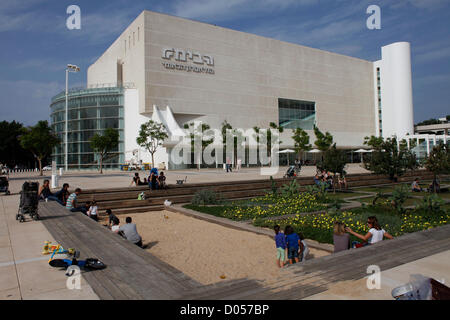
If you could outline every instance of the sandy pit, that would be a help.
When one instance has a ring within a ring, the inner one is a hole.
[[[130,216],[137,225],[137,229],[143,239],[143,244],[147,246],[146,250],[201,283],[208,284],[226,280],[245,278],[261,280],[267,280],[276,278],[280,271],[276,264],[276,250],[274,240],[266,236],[229,228],[169,211],[141,213],[119,216],[121,223],[125,223],[125,217]],[[310,259],[330,254],[325,251],[310,248]]]

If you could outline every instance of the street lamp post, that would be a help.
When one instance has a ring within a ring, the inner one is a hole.
[[[65,170],[67,173],[68,169],[68,76],[69,72],[79,72],[80,70],[79,66],[68,64],[66,70],[66,85],[65,96],[66,100],[65,107]]]

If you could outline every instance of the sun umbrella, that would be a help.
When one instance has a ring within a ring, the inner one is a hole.
[[[291,149],[286,149],[284,150],[276,152],[279,153],[287,153],[285,154],[290,153],[295,153],[295,151]],[[287,163],[289,167],[289,157],[287,157]]]

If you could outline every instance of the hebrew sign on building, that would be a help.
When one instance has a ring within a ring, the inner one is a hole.
[[[210,67],[214,67],[214,58],[210,55],[204,55],[199,52],[195,51],[186,50],[175,48],[162,48],[162,58],[169,61],[163,61],[162,63],[165,68],[168,69],[184,70],[188,72],[207,73],[214,74],[214,69]],[[168,62],[172,59],[177,62]],[[189,64],[190,61],[194,64]]]

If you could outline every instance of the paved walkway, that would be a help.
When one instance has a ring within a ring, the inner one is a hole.
[[[194,169],[184,170],[174,170],[166,171],[167,181],[168,184],[175,184],[177,179],[178,180],[187,178],[188,183],[220,182],[225,181],[251,180],[260,179],[269,179],[268,175],[261,175],[260,168],[243,168],[239,171],[235,171],[228,173],[222,169],[204,169],[198,170]],[[96,189],[118,187],[126,187],[130,185],[134,172],[113,171],[108,170],[102,175],[95,171],[71,172],[65,174],[60,178],[59,185],[61,187],[63,183],[69,183],[71,188],[80,187],[86,189]],[[42,182],[45,179],[51,179],[51,171],[45,171],[42,177],[37,172],[25,173],[15,173],[10,175],[10,188],[12,193],[18,193],[24,181],[31,180]],[[358,164],[348,164],[347,174],[365,173],[367,171]],[[314,176],[316,171],[316,166],[304,166],[301,171],[300,176]],[[273,175],[274,178],[282,178],[288,167],[280,167],[278,173]],[[139,171],[141,179],[149,175],[149,171]]]
[[[343,281],[330,286],[328,291],[307,297],[306,300],[388,300],[392,299],[391,293],[393,289],[409,282],[411,274],[420,274],[426,277],[433,278],[450,287],[450,249],[443,252],[420,259],[413,262],[407,263],[391,269],[385,270],[381,270],[380,285],[380,289],[367,289],[367,278],[357,280]]]
[[[15,218],[18,209],[19,195],[8,196],[0,195],[0,300],[11,299],[30,299],[34,300],[45,299],[51,300],[72,299],[99,299],[87,282],[82,277],[80,290],[69,290],[66,286],[67,278],[64,272],[48,266],[48,257],[41,254],[43,247],[44,241],[55,241],[41,221],[32,221],[27,214],[27,222],[19,223]]]

